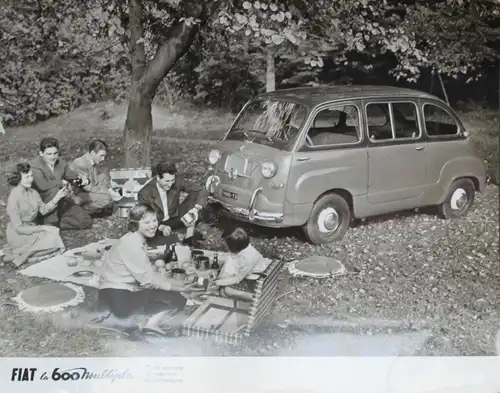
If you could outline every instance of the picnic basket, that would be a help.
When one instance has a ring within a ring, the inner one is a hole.
[[[126,168],[114,169],[110,170],[111,186],[113,189],[121,187],[124,193],[122,199],[117,203],[118,213],[119,217],[127,218],[132,207],[134,207],[137,202],[138,196],[138,192],[151,180],[152,174],[151,168],[147,167],[143,167],[139,168]]]
[[[255,279],[247,278],[240,283],[227,288],[225,296],[211,296],[186,319],[182,326],[182,334],[191,337],[215,339],[215,341],[233,345],[242,343],[262,321],[273,304],[277,294],[283,265],[283,259],[272,261],[264,272]],[[238,293],[244,296],[232,296]]]

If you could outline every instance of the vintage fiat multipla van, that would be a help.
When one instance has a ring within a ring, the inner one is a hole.
[[[486,170],[483,160],[478,157],[468,133],[453,110],[443,101],[432,95],[414,90],[381,86],[339,86],[337,87],[288,89],[262,94],[245,104],[217,148],[209,153],[210,173],[206,185],[211,195],[210,200],[221,205],[233,218],[269,227],[302,227],[308,240],[316,245],[341,239],[348,229],[352,218],[361,218],[426,206],[437,206],[443,218],[461,217],[473,206],[475,192],[482,192],[486,182]]]

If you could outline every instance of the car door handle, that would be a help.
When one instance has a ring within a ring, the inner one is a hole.
[[[298,156],[297,161],[306,161],[310,159],[310,157],[299,157]]]
[[[421,151],[425,149],[425,146],[420,146],[416,147],[417,152],[418,151]]]

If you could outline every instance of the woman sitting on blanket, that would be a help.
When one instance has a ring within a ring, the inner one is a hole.
[[[70,194],[69,187],[64,187],[58,191],[52,200],[47,203],[43,202],[38,192],[32,188],[33,177],[30,165],[26,163],[19,163],[7,175],[8,183],[14,187],[9,196],[7,206],[7,211],[10,221],[7,227],[6,235],[9,248],[8,253],[3,260],[11,261],[18,267],[24,263],[30,258],[47,257],[63,252],[65,247],[59,233],[59,228],[48,225],[36,225],[35,220],[39,214],[43,216],[51,212],[56,208],[59,201]]]
[[[222,265],[220,272],[215,282],[218,287],[222,287],[237,284],[250,275],[254,273],[262,273],[270,263],[269,259],[263,257],[261,253],[250,243],[249,237],[244,229],[237,227],[224,233],[223,237],[230,253],[229,258],[225,261],[221,261]]]
[[[148,256],[146,240],[156,234],[158,223],[155,212],[145,205],[139,204],[131,209],[128,226],[128,231],[105,255],[99,283],[98,300],[100,311],[108,311],[118,325],[127,320],[134,315],[141,314],[153,314],[166,309],[183,309],[187,300],[180,292],[194,291],[190,286],[186,286],[173,279],[165,277],[154,271]]]

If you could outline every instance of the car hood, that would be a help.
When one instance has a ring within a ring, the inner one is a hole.
[[[257,162],[268,159],[272,159],[274,161],[280,161],[286,157],[291,156],[291,153],[286,151],[280,150],[273,147],[248,141],[240,141],[227,140],[219,142],[217,148],[221,153],[223,158],[230,154],[235,154],[243,156],[251,161]]]

